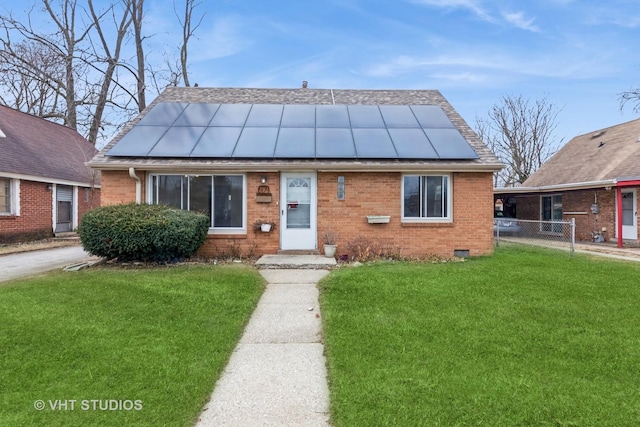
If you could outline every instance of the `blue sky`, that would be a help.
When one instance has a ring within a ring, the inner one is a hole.
[[[534,1],[436,0],[333,0],[311,1],[218,0],[209,2],[204,21],[191,48],[192,80],[203,86],[296,87],[305,79],[311,88],[438,89],[473,127],[476,116],[484,116],[503,95],[522,95],[533,100],[546,96],[562,110],[558,117],[557,137],[568,141],[572,136],[640,117],[629,108],[620,113],[618,93],[640,85],[640,2],[636,0],[538,0]]]
[[[204,86],[247,87],[298,87],[307,79],[310,88],[395,89],[439,89],[473,128],[477,116],[484,116],[503,95],[521,95],[534,101],[545,96],[560,109],[556,136],[567,141],[576,135],[640,117],[630,106],[620,112],[619,93],[640,85],[640,0],[493,0],[202,0],[195,14],[205,13],[203,22],[190,46],[191,82]],[[151,57],[160,57],[164,49],[175,47],[179,31],[171,0],[147,0],[147,31],[153,30],[152,46],[148,52]]]

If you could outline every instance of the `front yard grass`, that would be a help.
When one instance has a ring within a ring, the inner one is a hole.
[[[114,269],[92,269],[75,273],[53,273],[0,286],[0,425],[93,426],[190,426],[195,422],[238,340],[263,290],[264,280],[252,269],[240,266],[185,266],[181,267],[132,270]]]
[[[494,256],[447,264],[382,263],[336,271],[320,284],[331,397],[332,420],[336,426],[420,425],[431,426],[637,426],[640,415],[640,264],[611,261],[526,247],[511,246],[498,248]]]

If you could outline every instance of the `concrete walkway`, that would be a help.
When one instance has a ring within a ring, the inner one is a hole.
[[[97,258],[89,256],[80,245],[65,247],[4,255],[0,257],[0,282],[40,274],[52,270],[91,259],[97,260]]]
[[[196,426],[329,426],[329,396],[325,360],[323,353],[321,313],[319,308],[317,282],[329,272],[318,268],[308,269],[277,268],[284,265],[316,266],[321,265],[327,269],[327,258],[317,256],[315,265],[310,258],[280,256],[261,261],[257,265],[267,269],[259,271],[269,283],[244,333],[199,420]]]

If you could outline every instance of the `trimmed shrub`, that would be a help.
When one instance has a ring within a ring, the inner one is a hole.
[[[203,245],[210,222],[208,216],[162,205],[138,204],[133,203],[100,207],[87,212],[83,217],[78,231],[84,250],[93,255],[126,262],[131,261],[150,261],[163,262],[191,256]]]

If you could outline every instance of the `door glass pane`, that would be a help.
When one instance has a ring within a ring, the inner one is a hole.
[[[243,215],[242,211],[243,203],[243,176],[214,176],[214,227],[228,227],[241,228],[243,225]]]
[[[194,176],[190,176],[189,179],[190,183],[189,188],[189,210],[207,215],[211,219],[212,185],[212,176],[206,176],[200,177]]]
[[[632,227],[634,223],[633,218],[634,211],[633,210],[633,199],[634,193],[630,192],[623,192],[622,195],[622,224],[626,226],[631,225]]]
[[[286,195],[287,205],[287,228],[306,229],[311,229],[311,187],[310,178],[287,178],[287,191]]]

